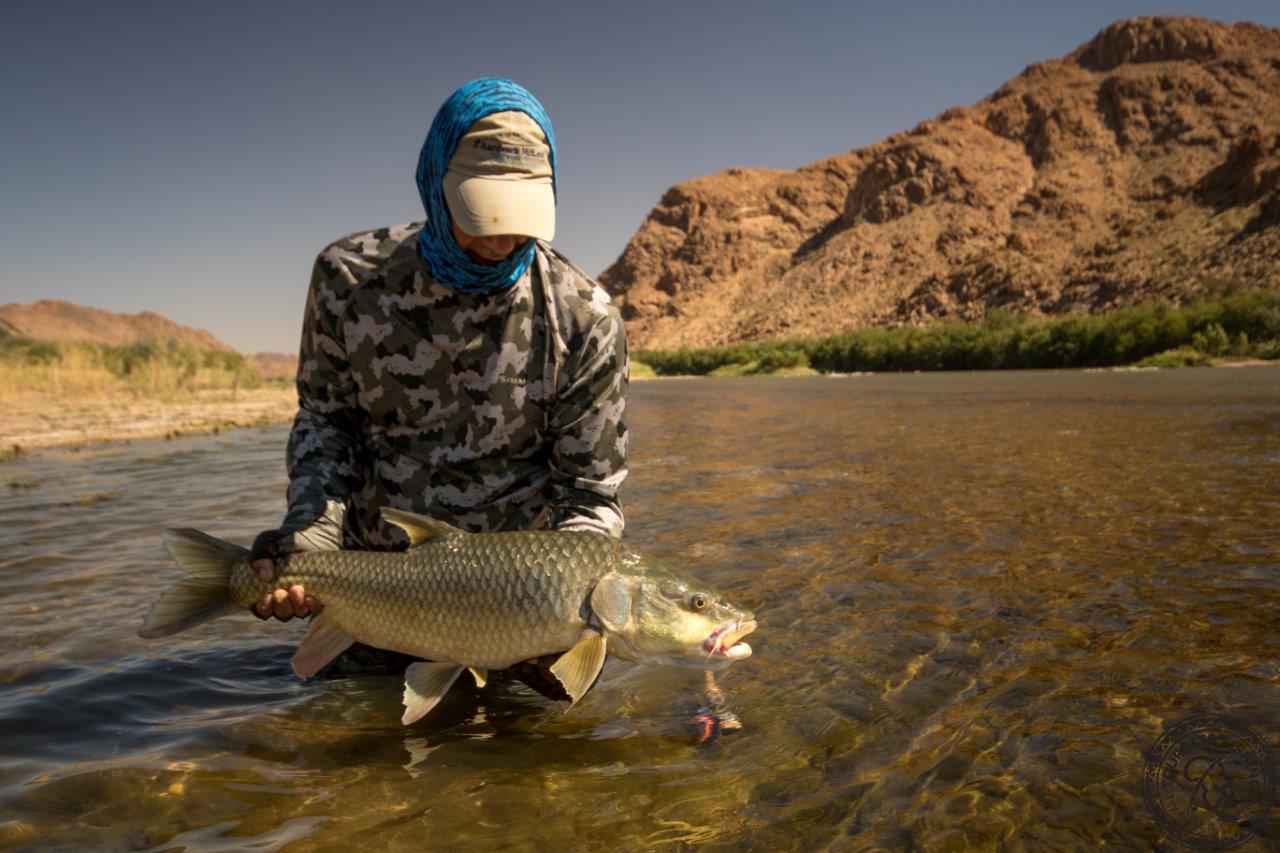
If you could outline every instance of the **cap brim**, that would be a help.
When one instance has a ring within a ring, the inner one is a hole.
[[[472,236],[523,235],[551,242],[555,231],[555,196],[551,179],[517,180],[475,177],[448,170],[444,176],[443,189],[450,212],[459,228]]]

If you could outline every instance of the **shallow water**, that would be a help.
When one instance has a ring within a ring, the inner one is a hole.
[[[456,843],[475,848],[567,846],[642,848],[700,843],[782,849],[880,847],[1051,849],[1168,844],[1141,799],[1144,754],[1164,729],[1195,712],[1228,713],[1280,749],[1280,369],[1268,367],[1150,373],[996,373],[647,382],[632,388],[633,472],[624,495],[630,542],[686,566],[759,612],[754,658],[728,668],[719,679],[746,728],[698,747],[685,720],[700,696],[698,673],[610,663],[600,684],[571,714],[510,682],[456,687],[424,722],[402,729],[398,678],[371,676],[301,682],[288,667],[301,627],[232,617],[162,642],[134,637],[141,615],[173,573],[159,542],[162,526],[195,526],[242,543],[277,520],[283,504],[283,429],[39,454],[0,467],[0,845],[43,848],[270,849],[351,844],[392,849]],[[1280,845],[1279,831],[1267,828],[1243,850]]]

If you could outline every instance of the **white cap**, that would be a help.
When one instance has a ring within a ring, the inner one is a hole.
[[[488,115],[476,121],[458,143],[443,180],[444,195],[451,215],[460,230],[473,236],[520,235],[551,241],[555,230],[555,202],[549,146],[541,129],[531,117],[520,111],[507,111]]]

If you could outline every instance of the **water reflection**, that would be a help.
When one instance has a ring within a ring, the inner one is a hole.
[[[1280,504],[1280,371],[1265,368],[1148,374],[1039,373],[654,382],[635,386],[629,538],[689,568],[759,612],[754,657],[720,679],[746,730],[696,747],[685,714],[701,683],[697,673],[610,663],[598,688],[569,715],[510,680],[453,691],[421,725],[399,726],[400,682],[385,675],[301,683],[287,667],[301,628],[230,619],[160,643],[133,637],[139,618],[170,571],[157,534],[166,524],[194,525],[241,542],[277,519],[283,492],[281,429],[28,457],[1,469],[0,518],[0,845],[213,849],[294,845],[420,846],[432,839],[483,848],[561,845],[573,837],[624,848],[697,843],[783,847],[1152,846],[1163,838],[1141,802],[1142,755],[1164,728],[1195,710],[1227,711],[1277,745],[1280,701],[1280,635],[1275,631]]]

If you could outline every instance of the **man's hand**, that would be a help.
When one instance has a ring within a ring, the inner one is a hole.
[[[280,528],[266,531],[257,536],[250,550],[250,565],[263,583],[271,583],[275,576],[275,561],[288,554],[303,551],[322,550],[313,546],[309,537],[292,530]],[[322,612],[322,606],[314,596],[307,594],[302,584],[293,584],[287,590],[280,588],[264,592],[255,606],[256,613],[264,620],[273,616],[283,621]]]

